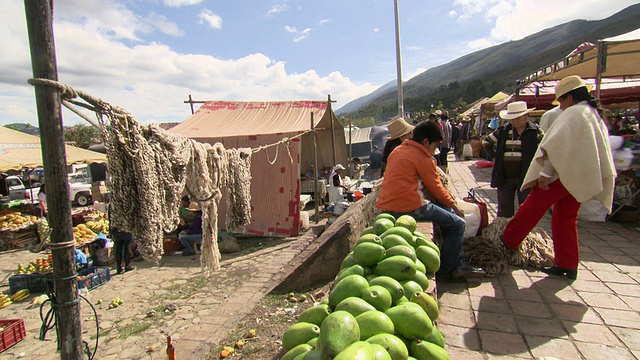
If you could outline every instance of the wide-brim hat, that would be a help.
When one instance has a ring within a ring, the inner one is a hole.
[[[583,79],[576,75],[572,75],[564,78],[556,84],[555,91],[555,98],[552,104],[555,105],[559,105],[558,99],[569,92],[584,86],[590,93],[593,89],[593,85],[587,84]]]
[[[502,110],[499,114],[502,119],[509,120],[514,119],[527,114],[536,108],[527,109],[527,103],[523,101],[517,101],[508,104],[506,110]]]
[[[414,126],[409,124],[402,118],[398,118],[390,123],[388,126],[388,130],[390,134],[388,140],[393,140],[401,137],[409,133],[414,130]]]
[[[187,210],[195,212],[200,211],[201,211],[201,207],[199,203],[197,202],[191,202]]]
[[[346,168],[343,165],[339,164],[338,164],[334,166],[333,170],[336,171],[340,170],[344,170]]]

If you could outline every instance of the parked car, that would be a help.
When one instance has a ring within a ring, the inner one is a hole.
[[[5,174],[0,174],[0,193],[4,201],[22,200],[25,199],[25,186],[20,178],[16,176],[12,176]]]

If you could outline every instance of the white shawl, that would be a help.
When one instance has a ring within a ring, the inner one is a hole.
[[[561,113],[545,135],[523,181],[523,187],[532,182],[537,181],[543,168],[545,159],[548,158],[566,189],[580,202],[593,198],[599,200],[611,213],[612,207],[614,186],[616,174],[606,126],[601,118],[595,110],[584,101],[568,108]]]

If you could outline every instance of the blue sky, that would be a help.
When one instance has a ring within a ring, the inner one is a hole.
[[[191,94],[195,100],[325,100],[330,93],[337,109],[354,99],[368,94],[396,77],[394,0],[55,0],[54,5],[54,31],[60,81],[130,111],[141,123],[182,121],[190,115],[189,107],[182,102]],[[546,28],[577,19],[597,20],[605,18],[637,2],[637,0],[584,0],[575,2],[551,0],[399,0],[403,80],[477,50],[508,41],[517,40]],[[0,125],[17,122],[37,124],[34,90],[26,81],[32,76],[23,0],[0,0],[0,50]],[[86,122],[67,110],[63,113],[65,126]]]

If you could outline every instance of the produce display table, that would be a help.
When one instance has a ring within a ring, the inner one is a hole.
[[[300,193],[303,194],[310,194],[313,196],[315,193],[315,186],[316,182],[312,179],[305,180],[301,180]],[[317,180],[317,185],[318,195],[320,199],[325,199],[327,192],[326,188],[327,186],[327,181],[324,179]]]

